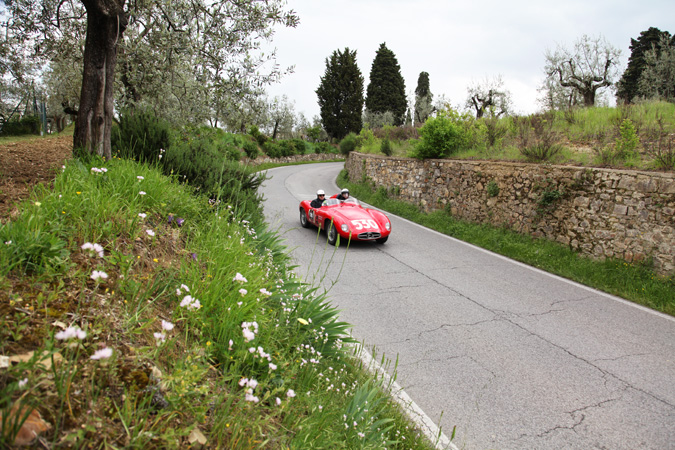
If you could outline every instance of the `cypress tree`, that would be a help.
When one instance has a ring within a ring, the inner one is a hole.
[[[433,109],[432,104],[432,95],[430,90],[429,75],[427,72],[420,72],[418,79],[417,87],[415,91],[415,123],[424,123],[432,112]]]
[[[404,80],[400,72],[400,68],[395,55],[392,51],[387,48],[385,43],[382,43],[377,52],[371,68],[370,77],[365,104],[368,111],[374,113],[383,113],[390,111],[394,116],[394,125],[399,126],[403,124],[407,107]]]
[[[356,52],[346,48],[342,53],[338,50],[334,51],[330,58],[326,58],[326,69],[320,85],[316,91],[320,108],[320,114],[324,129],[331,138],[341,139],[351,132],[359,133],[362,127],[362,114],[364,101],[363,94],[364,79],[356,63]]]
[[[650,51],[654,45],[658,53],[660,50],[660,39],[663,34],[669,38],[671,34],[666,31],[662,32],[657,28],[651,26],[648,30],[641,32],[637,39],[631,39],[630,49],[631,53],[627,67],[618,83],[617,98],[627,103],[631,103],[637,94],[639,80],[646,66],[645,57],[645,52]]]

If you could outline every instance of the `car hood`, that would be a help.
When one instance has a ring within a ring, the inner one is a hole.
[[[373,219],[373,217],[368,210],[364,209],[360,207],[344,206],[338,206],[330,209],[330,214],[337,218],[341,218],[347,221],[365,219]]]

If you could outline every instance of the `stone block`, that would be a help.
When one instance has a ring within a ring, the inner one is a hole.
[[[624,206],[626,205],[615,204],[613,210],[613,215],[618,216],[622,216],[626,215],[628,211],[628,207]]]

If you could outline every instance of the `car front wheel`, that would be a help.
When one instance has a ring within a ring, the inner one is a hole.
[[[382,238],[380,238],[375,241],[379,244],[383,244],[388,241],[388,236]]]
[[[330,221],[326,221],[325,224],[325,229],[327,230],[328,242],[331,245],[336,245],[338,238],[338,234],[336,226]]]
[[[302,227],[304,228],[308,228],[310,225],[308,220],[307,215],[304,209],[302,208],[300,208],[300,222]]]

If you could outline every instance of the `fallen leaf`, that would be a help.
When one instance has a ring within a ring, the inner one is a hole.
[[[52,365],[52,357],[55,364],[57,364],[63,359],[60,353],[57,352],[51,355],[46,350],[40,354],[40,358],[37,362],[37,365],[41,366],[45,370],[50,370]],[[11,363],[28,362],[33,358],[34,352],[33,351],[20,355],[16,355],[9,357],[9,362]]]
[[[206,444],[207,440],[205,436],[203,434],[198,428],[194,428],[190,433],[189,437],[188,438],[188,442],[193,446],[197,444],[197,445],[202,446]]]
[[[22,446],[28,445],[35,440],[39,434],[50,429],[51,425],[47,422],[43,420],[39,412],[28,405],[21,405],[17,403],[12,406],[7,419],[3,417],[2,412],[0,412],[0,427],[3,436],[10,437],[12,432],[21,424],[20,428],[14,437],[13,445]]]

